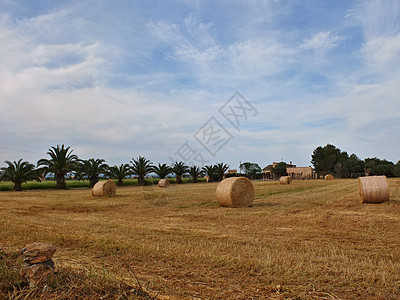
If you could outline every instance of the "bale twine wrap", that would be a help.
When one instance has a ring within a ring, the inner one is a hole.
[[[281,176],[280,179],[280,184],[290,184],[291,180],[290,176]]]
[[[167,179],[160,179],[158,182],[158,186],[162,188],[168,188],[170,184],[169,180]]]
[[[361,203],[382,203],[389,200],[389,192],[388,185],[386,180],[386,176],[370,176],[366,177],[358,177],[359,187],[359,192]]]
[[[323,178],[326,180],[334,180],[334,176],[330,174],[328,174]]]
[[[109,197],[113,197],[116,193],[116,188],[117,188],[115,184],[112,180],[106,180],[108,181],[103,181],[97,182],[93,188],[92,189],[92,196],[97,197],[103,197],[101,196]]]
[[[255,191],[253,186],[251,182],[248,178],[244,177],[232,177],[222,180],[217,187],[216,191],[216,195],[217,201],[221,206],[232,207],[246,207],[252,205],[254,199]]]

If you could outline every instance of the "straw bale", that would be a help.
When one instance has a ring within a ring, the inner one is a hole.
[[[251,182],[248,178],[244,177],[232,177],[222,180],[217,187],[216,191],[216,195],[217,201],[221,206],[232,207],[246,207],[252,205],[254,198],[255,193],[254,188]]]
[[[281,176],[280,179],[280,184],[290,184],[291,180],[291,177],[289,176]]]
[[[323,178],[326,180],[334,180],[334,176],[330,174],[328,174]]]
[[[389,200],[389,192],[388,185],[386,180],[386,176],[369,176],[365,177],[359,177],[358,182],[359,180],[359,192],[361,203],[382,203]]]
[[[158,183],[158,186],[162,188],[168,188],[170,184],[169,180],[167,179],[160,179]]]
[[[92,196],[97,197],[103,197],[101,196],[109,197],[113,197],[116,193],[116,188],[117,188],[115,184],[112,180],[108,180],[106,181],[101,181],[96,183],[92,190]]]

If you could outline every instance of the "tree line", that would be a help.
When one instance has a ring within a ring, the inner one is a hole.
[[[190,174],[193,184],[197,182],[199,177],[205,175],[212,181],[221,181],[229,166],[223,163],[201,167],[197,166],[187,166],[183,161],[175,162],[170,165],[164,164],[153,165],[151,161],[141,156],[136,159],[132,159],[129,164],[125,164],[110,166],[106,164],[104,159],[99,159],[91,158],[87,160],[80,159],[69,146],[58,145],[51,147],[47,153],[51,157],[47,159],[38,159],[37,166],[22,159],[13,162],[9,161],[5,161],[7,166],[0,169],[0,180],[5,180],[13,182],[15,191],[22,191],[22,183],[26,183],[29,180],[42,180],[49,174],[53,174],[56,182],[56,189],[66,189],[66,174],[73,174],[74,178],[78,180],[89,180],[89,186],[92,187],[99,181],[100,176],[117,180],[117,185],[122,186],[124,179],[133,175],[137,177],[138,185],[144,185],[146,176],[151,173],[155,173],[161,180],[171,174],[175,174],[177,184],[182,183],[182,177],[186,174]]]
[[[58,145],[50,148],[47,153],[51,158],[38,160],[37,166],[21,159],[13,162],[5,161],[7,166],[0,169],[0,180],[7,180],[14,183],[14,190],[18,191],[22,190],[22,184],[30,180],[40,180],[49,174],[53,174],[57,189],[66,189],[66,183],[65,178],[67,174],[72,174],[76,180],[89,180],[89,186],[93,187],[99,180],[101,176],[117,180],[117,185],[122,186],[124,179],[133,175],[137,178],[139,185],[144,185],[146,176],[151,173],[156,174],[161,180],[171,174],[175,175],[177,184],[182,183],[182,177],[186,174],[190,175],[194,183],[202,176],[207,176],[210,181],[221,181],[229,167],[227,164],[221,163],[201,167],[197,166],[187,166],[183,161],[175,162],[170,165],[159,163],[155,165],[149,160],[141,156],[125,164],[110,166],[106,164],[104,159],[91,158],[87,160],[80,159],[74,154],[72,148]],[[388,177],[400,177],[400,160],[396,163],[374,157],[361,160],[354,154],[349,155],[332,144],[316,147],[311,155],[311,159],[315,172],[322,175],[331,174],[339,178],[353,178],[365,175],[384,175]],[[240,169],[244,171],[244,174],[226,174],[230,176],[244,175],[252,179],[261,178],[262,170],[257,163],[245,162],[240,165]],[[286,170],[287,164],[281,161],[271,171],[278,177],[287,175]]]
[[[395,164],[384,159],[382,160],[376,157],[362,160],[354,154],[348,155],[347,151],[343,151],[331,144],[327,144],[325,147],[320,146],[314,149],[311,162],[313,165],[316,172],[323,175],[330,174],[334,175],[339,178],[350,178],[362,176],[366,174],[371,175],[384,175],[388,177],[396,177],[400,176],[400,160]]]
[[[345,151],[343,151],[331,144],[327,144],[326,146],[320,146],[315,148],[311,156],[311,162],[314,168],[314,171],[319,174],[324,176],[328,174],[331,174],[338,178],[356,178],[360,176],[371,175],[384,175],[388,177],[400,177],[400,160],[395,164],[384,159],[382,160],[375,157],[362,160],[354,153],[350,155]],[[279,162],[270,170],[278,177],[288,175],[286,171],[288,165],[284,162]]]

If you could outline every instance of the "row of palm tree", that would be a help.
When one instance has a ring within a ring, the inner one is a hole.
[[[189,174],[192,178],[192,182],[195,184],[200,176],[205,175],[211,181],[216,180],[221,181],[229,166],[223,163],[201,167],[197,166],[187,166],[183,161],[175,162],[170,166],[163,164],[153,165],[151,161],[141,156],[136,159],[132,159],[131,164],[122,164],[119,166],[108,166],[103,159],[99,159],[91,158],[87,160],[79,159],[77,155],[73,154],[73,150],[69,147],[57,145],[57,147],[51,147],[47,153],[51,157],[48,159],[40,159],[37,163],[37,168],[32,164],[21,159],[17,162],[4,161],[9,166],[1,168],[0,175],[0,180],[8,180],[14,182],[14,190],[18,191],[22,190],[22,184],[29,180],[39,180],[49,174],[54,174],[57,189],[66,189],[65,176],[70,173],[75,173],[75,178],[79,180],[88,179],[91,188],[98,182],[101,175],[117,180],[119,186],[123,186],[123,180],[127,177],[133,175],[137,176],[139,185],[144,185],[146,176],[151,173],[155,173],[161,180],[171,174],[175,174],[176,178],[176,183],[182,183],[182,178],[185,174]]]

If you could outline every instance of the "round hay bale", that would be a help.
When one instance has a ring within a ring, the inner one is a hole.
[[[291,180],[290,176],[281,176],[280,179],[280,184],[290,184]]]
[[[158,186],[161,188],[168,188],[170,184],[169,180],[167,179],[160,179],[158,182]]]
[[[254,188],[251,182],[248,178],[244,177],[232,177],[222,180],[217,187],[216,191],[216,195],[217,201],[221,206],[232,207],[246,207],[252,205],[254,198],[255,193]]]
[[[359,185],[359,192],[361,203],[382,203],[389,200],[389,192],[388,185],[386,180],[386,176],[369,176],[365,177],[358,177]]]
[[[103,197],[101,196],[109,197],[113,197],[116,193],[116,187],[115,183],[111,180],[106,180],[108,181],[103,181],[97,182],[93,188],[92,189],[92,196],[97,197]]]
[[[326,180],[334,180],[334,176],[330,174],[328,174],[323,178]]]

